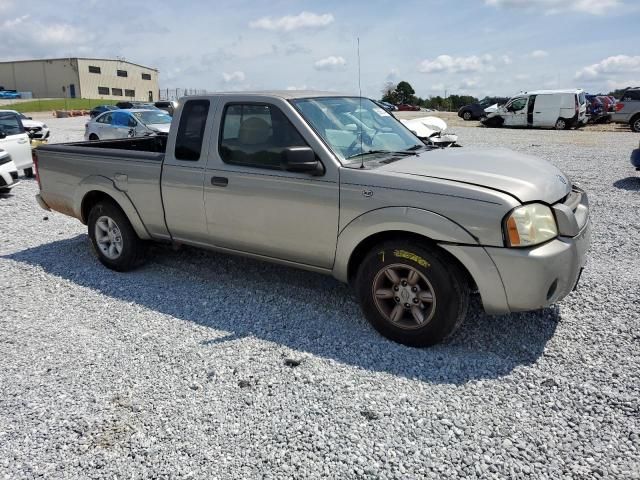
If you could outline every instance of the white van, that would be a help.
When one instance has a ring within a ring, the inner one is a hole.
[[[544,90],[528,92],[514,96],[505,105],[498,108],[496,112],[488,114],[482,123],[492,127],[551,128],[561,130],[584,125],[587,121],[586,112],[586,98],[585,93],[581,88],[571,90]]]
[[[4,110],[0,110],[0,148],[8,152],[12,158],[14,163],[18,170],[23,170],[26,177],[34,176],[31,146],[29,137],[25,130],[20,118],[16,112]]]

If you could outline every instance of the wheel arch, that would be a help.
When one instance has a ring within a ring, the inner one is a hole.
[[[633,130],[633,126],[636,121],[640,119],[640,112],[639,112],[635,114],[631,116],[631,117],[629,120],[629,125]]]
[[[436,213],[420,209],[404,207],[388,207],[363,214],[352,221],[341,231],[338,237],[333,273],[336,278],[347,283],[351,283],[358,266],[368,251],[375,245],[386,240],[398,238],[411,238],[437,248],[437,242],[444,242],[477,245],[477,239],[453,221]],[[455,262],[461,266],[466,273],[466,268],[454,257]],[[441,249],[448,256],[453,257],[447,252]]]
[[[110,179],[103,177],[88,177],[79,187],[76,193],[74,203],[77,217],[85,224],[87,224],[90,209],[100,201],[110,201],[120,208],[131,224],[138,237],[142,239],[149,239],[151,238],[134,205],[125,193],[117,190],[113,183]]]

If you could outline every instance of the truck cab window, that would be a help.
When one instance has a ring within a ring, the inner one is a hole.
[[[182,110],[176,139],[175,152],[175,158],[179,160],[192,161],[198,161],[200,158],[205,128],[210,104],[208,100],[189,100],[185,104]]]
[[[219,150],[221,158],[226,163],[274,169],[280,169],[282,153],[287,147],[308,146],[295,128],[277,107],[270,105],[244,104],[245,105],[233,104],[226,107],[224,114]]]

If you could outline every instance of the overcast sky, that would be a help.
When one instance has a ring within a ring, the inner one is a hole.
[[[408,80],[420,96],[453,93],[509,95],[529,89],[582,87],[593,93],[640,83],[640,0],[410,0],[324,1],[286,0],[253,1],[197,0],[136,2],[131,0],[0,0],[0,60],[71,56],[120,58],[160,69],[160,87],[201,88],[212,91],[223,90],[306,88],[352,92],[358,91],[356,37],[360,37],[362,91],[367,95],[377,97],[385,81]]]

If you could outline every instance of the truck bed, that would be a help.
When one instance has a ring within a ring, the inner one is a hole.
[[[164,220],[160,184],[164,154],[167,136],[150,136],[113,140],[75,142],[43,145],[36,149],[38,174],[41,184],[41,197],[52,209],[75,217],[86,222],[86,213],[82,209],[82,199],[89,192],[98,191],[115,192],[123,198],[116,199],[118,203],[127,202],[134,208],[149,235],[153,237],[166,238],[168,234]]]

